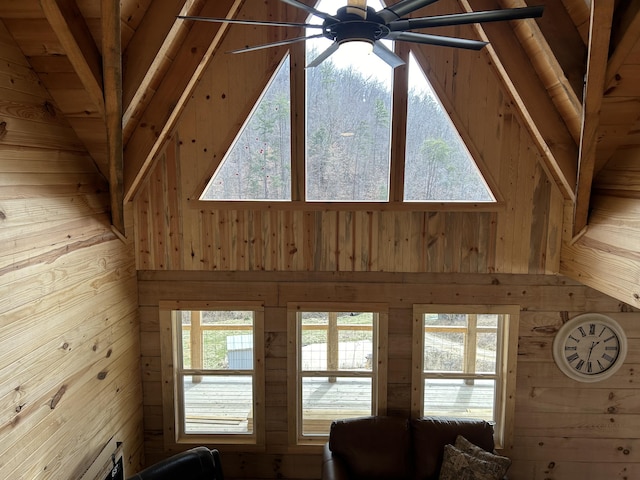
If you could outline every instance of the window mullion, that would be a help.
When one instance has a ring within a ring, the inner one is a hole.
[[[403,202],[404,196],[405,154],[407,124],[408,80],[408,69],[407,65],[410,51],[409,47],[403,42],[394,42],[395,53],[401,57],[406,63],[402,66],[395,68],[393,74],[392,99],[392,109],[391,120],[392,124],[391,141],[391,154],[389,202]]]
[[[290,145],[291,149],[291,201],[295,201],[306,202],[306,136],[305,132],[306,126],[306,42],[297,42],[290,47],[290,95],[291,135]]]

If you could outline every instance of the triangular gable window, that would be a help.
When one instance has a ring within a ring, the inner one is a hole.
[[[423,73],[413,54],[409,56],[409,92],[408,96],[404,196],[404,201],[436,201],[491,202],[495,200],[460,136]]]
[[[217,169],[202,195],[200,200],[253,200],[286,201],[291,199],[291,137],[289,56],[281,64],[256,104],[251,114]]]
[[[291,191],[303,192],[303,197],[295,199],[311,202],[389,202],[390,197],[399,197],[390,190],[392,122],[402,118],[393,107],[392,69],[373,54],[357,65],[342,46],[318,67],[306,69],[305,175],[290,170],[300,164],[291,162],[291,93],[290,62],[288,54],[268,85],[202,194],[201,200],[234,201],[292,201]],[[439,101],[413,54],[409,54],[409,75],[406,138],[397,140],[405,142],[404,202],[495,202],[495,198],[449,117]],[[330,44],[325,38],[306,42],[307,61],[311,59]],[[322,0],[316,5],[318,10],[332,13],[345,4],[344,0]],[[383,7],[381,3],[371,0],[368,4],[376,10]],[[291,186],[292,177],[304,181],[304,185]],[[313,16],[309,22],[320,21]]]

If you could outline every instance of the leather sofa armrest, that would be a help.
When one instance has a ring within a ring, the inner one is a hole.
[[[343,461],[332,453],[329,447],[328,441],[324,446],[323,454],[322,473],[321,480],[348,480],[349,478],[346,466]]]

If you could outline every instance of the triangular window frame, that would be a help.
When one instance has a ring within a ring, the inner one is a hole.
[[[306,116],[304,103],[300,105],[300,95],[296,98],[294,92],[299,91],[299,87],[296,82],[304,81],[303,89],[306,93],[306,78],[292,70],[305,64],[306,49],[303,42],[284,52],[282,60],[274,72],[225,155],[209,178],[204,189],[200,193],[200,201],[213,202],[219,205],[226,204],[238,206],[242,204],[257,205],[268,203],[270,208],[282,204],[303,204],[306,208],[315,205],[324,208],[372,209],[387,208],[394,205],[404,209],[408,206],[412,209],[430,208],[436,205],[443,206],[450,205],[459,210],[463,204],[473,208],[487,208],[492,211],[502,202],[497,187],[468,135],[450,115],[451,109],[447,108],[424,67],[425,59],[418,51],[413,52],[414,62],[421,70],[444,114],[458,134],[459,138],[485,187],[490,199],[449,200],[445,199],[413,200],[405,198],[405,149],[397,147],[398,142],[405,142],[407,133],[406,117],[397,113],[404,107],[398,100],[404,89],[404,99],[408,97],[408,69],[409,57],[413,50],[405,43],[397,42],[395,52],[407,62],[407,66],[396,68],[393,75],[392,98],[393,111],[391,119],[392,143],[388,201],[378,201],[374,202],[352,200],[306,201],[306,122],[295,121],[296,109],[299,117],[301,110]],[[290,160],[291,176],[290,197],[286,199],[261,198],[219,199],[205,198],[207,190],[216,179],[216,175],[223,168],[230,151],[237,146],[238,140],[258,108],[278,71],[288,59],[291,65],[290,82],[291,139]],[[302,142],[292,140],[297,131],[298,138],[305,138]],[[401,126],[397,125],[398,121],[406,122]],[[302,154],[303,159],[296,158]]]

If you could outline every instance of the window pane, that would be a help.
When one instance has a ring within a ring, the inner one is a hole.
[[[475,368],[477,373],[496,373],[497,341],[497,335],[496,331],[491,333],[478,333],[477,337],[476,360],[476,364]]]
[[[372,415],[372,380],[368,378],[328,377],[302,378],[302,435],[328,434],[331,422],[336,419],[347,418],[368,415]]]
[[[201,312],[182,312],[183,368],[218,370],[230,369],[235,370],[253,369],[253,311],[203,311]]]
[[[201,200],[291,200],[291,154],[290,89],[289,58],[287,57],[267,86],[262,97],[258,101],[254,110],[220,164],[202,195]]]
[[[424,383],[424,415],[452,416],[480,418],[489,421],[494,421],[494,414],[495,380],[434,379],[426,379]]]
[[[459,333],[426,331],[424,338],[424,371],[462,372],[464,363],[464,333]]]
[[[248,434],[253,432],[253,394],[252,375],[230,375],[228,376],[206,376],[193,378],[189,376],[184,377],[185,434]]]
[[[301,330],[301,367],[303,371],[372,370],[373,356],[373,328],[374,314],[370,312],[305,312],[300,314]]]
[[[353,53],[348,50],[354,44],[347,42],[317,67],[306,69],[306,115],[306,193],[308,201],[388,201],[389,195],[392,83],[393,70],[375,54]],[[306,41],[307,63],[314,59],[332,44],[329,40],[323,38]],[[331,13],[344,6],[344,1],[323,0],[317,5],[319,10]],[[370,1],[368,5],[377,10],[382,7],[379,1]],[[321,23],[322,19],[311,17],[310,22]],[[317,30],[310,30],[308,34],[317,34]],[[387,47],[393,49],[389,41],[385,43]]]
[[[460,136],[423,73],[412,53],[409,59],[409,85],[407,115],[404,201],[461,201],[490,202],[495,201],[483,178]]]

